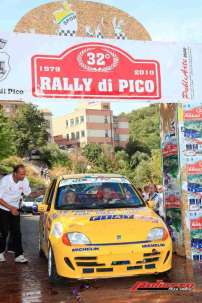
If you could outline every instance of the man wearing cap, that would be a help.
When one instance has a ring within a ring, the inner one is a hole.
[[[24,257],[23,252],[21,235],[20,220],[20,212],[19,214],[20,205],[23,195],[28,196],[31,192],[28,179],[26,178],[26,174],[24,165],[18,165],[14,167],[13,173],[6,176],[1,179],[0,184],[0,262],[5,262],[6,260],[4,254],[6,247],[6,243],[9,231],[10,231],[10,237],[11,235],[13,248],[15,255],[15,263],[25,263],[29,261]]]

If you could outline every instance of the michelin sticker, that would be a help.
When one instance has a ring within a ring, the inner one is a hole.
[[[91,248],[93,247],[88,247],[86,248],[74,248],[73,247],[72,252],[78,252],[91,251],[95,251],[100,250],[98,249],[100,248],[96,247]]]
[[[146,248],[157,247],[163,247],[166,245],[162,243],[156,243],[154,244],[146,244],[142,245],[142,248]]]

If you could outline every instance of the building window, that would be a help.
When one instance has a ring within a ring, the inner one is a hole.
[[[76,135],[76,139],[79,139],[80,138],[80,134],[77,130]]]
[[[47,129],[48,127],[50,129],[51,128],[51,124],[49,120],[46,120]]]
[[[108,130],[105,130],[105,136],[106,138],[109,137]]]
[[[85,131],[81,131],[81,137],[85,137]]]
[[[107,125],[108,122],[108,118],[109,117],[105,116],[104,121]]]
[[[103,109],[109,110],[110,109],[108,104],[103,104]]]
[[[120,140],[119,135],[120,134],[115,134],[114,136],[114,140],[117,141],[119,141]]]
[[[66,127],[70,126],[69,125],[69,121],[67,119],[66,121]]]
[[[11,110],[10,106],[6,106],[5,108],[5,112],[9,113]]]
[[[66,137],[67,141],[69,141],[69,134],[67,134]]]
[[[79,123],[79,117],[76,117],[75,120],[75,125],[78,125]]]
[[[71,127],[74,126],[74,119],[71,119],[70,121],[70,125]]]
[[[83,123],[84,121],[84,116],[80,116],[80,123]]]
[[[71,135],[71,140],[75,140],[75,133],[72,132]]]

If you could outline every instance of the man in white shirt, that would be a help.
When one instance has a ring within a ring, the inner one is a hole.
[[[20,212],[19,214],[20,203],[23,195],[29,195],[31,192],[28,179],[25,177],[26,173],[24,165],[17,165],[14,169],[12,174],[6,176],[1,179],[0,184],[0,262],[6,261],[4,254],[6,247],[6,243],[9,231],[11,231],[11,234],[13,249],[15,253],[15,263],[26,263],[28,260],[24,257],[23,252],[21,236],[20,219]]]

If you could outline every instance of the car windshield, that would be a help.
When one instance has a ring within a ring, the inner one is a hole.
[[[98,209],[121,208],[134,208],[146,206],[138,194],[128,180],[122,177],[121,178],[93,177],[84,177],[79,179],[78,178],[62,180],[59,185],[57,196],[56,205],[56,209],[66,210],[77,209]]]

